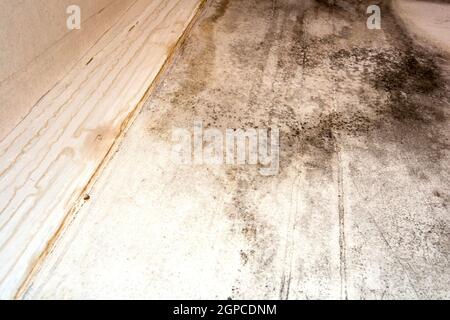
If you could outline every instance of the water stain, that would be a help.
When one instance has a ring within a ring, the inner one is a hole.
[[[154,97],[163,111],[159,121],[149,124],[149,133],[168,139],[172,126],[191,128],[194,120],[202,120],[205,127],[226,128],[266,128],[272,126],[280,127],[280,175],[265,178],[259,174],[257,167],[239,166],[224,168],[224,174],[216,175],[231,199],[225,212],[233,222],[233,232],[239,233],[250,245],[241,251],[241,262],[256,275],[270,264],[276,254],[277,243],[282,240],[270,223],[258,214],[259,200],[270,185],[288,179],[291,166],[304,168],[310,179],[320,176],[332,176],[335,170],[336,152],[343,137],[384,140],[418,158],[409,171],[420,179],[423,174],[419,169],[433,163],[438,167],[448,144],[439,134],[438,126],[447,120],[444,109],[448,107],[449,95],[444,79],[432,53],[415,45],[386,10],[383,16],[383,32],[370,35],[370,40],[356,38],[362,9],[371,3],[367,1],[344,5],[341,1],[317,1],[306,7],[303,2],[261,0],[237,1],[225,0],[212,2],[186,42],[179,57]],[[314,39],[305,33],[305,20],[319,12],[346,20],[348,27],[324,39]]]
[[[188,63],[188,67],[185,80],[181,85],[177,92],[174,93],[174,97],[172,103],[177,104],[179,98],[187,95],[194,96],[198,94],[206,88],[211,77],[214,67],[214,63],[216,47],[214,40],[214,31],[216,22],[222,17],[223,17],[229,5],[230,0],[223,0],[214,5],[214,10],[213,14],[209,16],[201,22],[199,26],[200,30],[199,34],[196,34],[196,40],[199,47],[198,51],[193,54],[193,56]]]

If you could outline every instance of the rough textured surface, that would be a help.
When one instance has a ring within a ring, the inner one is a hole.
[[[365,13],[369,2],[323,1],[269,0],[223,1],[211,2],[158,90],[131,128],[118,151],[94,188],[89,200],[66,230],[26,293],[25,298],[220,298],[326,299],[450,298],[449,135],[449,76],[444,58],[428,49],[416,46],[382,3],[382,30],[367,30]],[[174,127],[191,128],[195,120],[202,120],[204,125],[221,129],[278,126],[281,132],[281,171],[277,176],[263,178],[253,166],[180,166],[170,162],[171,132]]]
[[[450,2],[449,0],[428,1],[424,0],[419,1],[415,0],[394,0],[392,4],[395,11],[408,27],[414,37],[422,41],[425,41],[445,51],[450,52],[450,13],[448,9]]]

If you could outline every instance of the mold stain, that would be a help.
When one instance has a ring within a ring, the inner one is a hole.
[[[159,122],[149,124],[149,133],[168,140],[171,127],[191,127],[194,120],[202,120],[206,127],[225,128],[253,128],[275,126],[280,127],[280,175],[272,177],[261,177],[257,169],[246,166],[224,167],[224,174],[218,174],[217,179],[231,199],[225,212],[232,221],[234,230],[248,242],[248,247],[241,249],[240,254],[243,267],[250,268],[256,278],[268,266],[277,254],[276,250],[280,237],[269,222],[258,214],[258,199],[253,196],[264,194],[270,185],[287,179],[290,167],[303,167],[309,179],[324,175],[331,180],[335,171],[336,153],[342,137],[385,139],[419,159],[417,166],[434,164],[439,167],[443,150],[448,150],[448,143],[442,140],[436,126],[447,120],[444,109],[448,107],[449,94],[439,68],[430,52],[415,46],[387,12],[383,21],[387,43],[373,47],[372,42],[384,42],[375,36],[369,41],[358,41],[352,31],[357,29],[358,16],[367,1],[341,8],[340,1],[317,1],[311,6],[304,6],[303,2],[241,1],[222,0],[213,2],[184,45],[179,57],[156,94],[157,98],[166,103],[167,109]],[[309,37],[305,32],[305,17],[322,11],[346,19],[349,25],[345,31],[322,40]],[[316,77],[320,94],[306,87],[306,80]],[[245,35],[249,24],[244,15],[254,20],[254,35]],[[315,109],[304,111],[304,104],[316,105]],[[269,61],[276,61],[275,65],[269,66]],[[268,73],[271,83],[267,83]]]
[[[172,102],[173,104],[177,104],[179,102],[178,98],[187,95],[195,96],[205,89],[212,76],[216,47],[214,40],[214,35],[215,25],[218,20],[223,17],[229,5],[230,0],[223,0],[216,4],[214,13],[202,21],[199,26],[200,32],[196,36],[197,44],[201,47],[196,54],[192,57],[188,63],[188,67],[186,71],[186,77],[177,92],[175,92]]]

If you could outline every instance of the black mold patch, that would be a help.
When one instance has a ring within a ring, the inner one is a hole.
[[[393,119],[401,122],[416,121],[427,122],[444,120],[443,112],[436,106],[427,105],[426,99],[420,99],[421,96],[429,96],[435,93],[442,93],[445,83],[440,74],[439,69],[432,58],[428,58],[425,53],[417,49],[411,49],[405,52],[394,49],[387,50],[360,48],[354,48],[350,50],[341,49],[330,56],[337,68],[347,68],[352,65],[362,65],[366,67],[365,78],[375,89],[388,95],[388,101],[377,110],[380,115],[389,116]]]
[[[256,276],[269,265],[276,254],[277,242],[281,240],[269,222],[258,214],[258,199],[254,198],[255,191],[262,192],[272,182],[280,182],[289,177],[292,167],[305,169],[310,180],[319,176],[332,181],[336,168],[337,151],[344,138],[348,136],[392,144],[417,160],[409,169],[410,174],[419,179],[424,179],[423,167],[440,164],[443,150],[449,149],[446,141],[442,141],[437,126],[447,120],[444,112],[449,98],[442,75],[433,55],[422,49],[416,48],[387,12],[383,14],[383,32],[378,39],[373,33],[370,40],[354,41],[350,31],[359,27],[356,23],[366,16],[360,12],[362,7],[367,8],[369,1],[358,1],[355,5],[347,4],[345,10],[350,27],[341,35],[319,39],[310,39],[305,36],[305,16],[310,13],[301,1],[283,3],[266,0],[249,0],[245,1],[215,1],[183,47],[181,55],[157,93],[161,101],[167,101],[168,108],[160,123],[152,124],[150,133],[168,137],[172,127],[192,127],[194,120],[202,120],[205,127],[226,128],[267,128],[271,126],[280,128],[280,174],[272,177],[262,177],[256,167],[242,166],[224,167],[224,175],[216,176],[231,200],[227,204],[226,214],[233,222],[234,231],[248,241],[250,247],[241,249],[242,264],[253,271]],[[255,19],[265,27],[256,37],[246,37],[246,28],[254,28],[249,19]],[[312,8],[345,17],[342,10],[329,10],[337,6],[324,1]],[[306,78],[315,76],[331,88],[321,88],[322,83],[304,90]],[[316,105],[313,111],[303,111],[310,104]],[[371,46],[380,41],[384,46]],[[339,102],[339,94],[345,98]]]

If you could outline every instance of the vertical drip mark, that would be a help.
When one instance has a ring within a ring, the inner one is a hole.
[[[338,201],[339,223],[339,236],[340,258],[340,267],[341,289],[341,299],[348,300],[347,283],[347,277],[346,254],[345,226],[345,216],[344,201],[343,178],[343,174],[342,161],[340,153],[340,149],[337,145],[338,175]]]
[[[293,238],[295,231],[295,220],[298,214],[298,208],[299,202],[298,196],[299,190],[300,172],[296,178],[295,178],[292,186],[291,197],[291,209],[289,212],[287,224],[286,233],[285,255],[283,261],[283,271],[281,279],[281,284],[279,296],[279,300],[288,300],[289,298],[291,279],[292,281],[292,273],[293,257],[295,249],[295,243]]]

